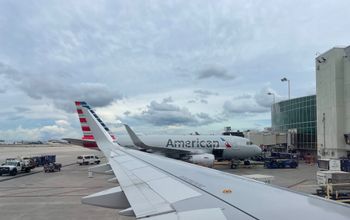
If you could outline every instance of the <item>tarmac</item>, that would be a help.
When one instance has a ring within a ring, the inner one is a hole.
[[[0,177],[0,219],[27,220],[44,220],[48,219],[59,220],[82,219],[86,220],[93,219],[133,219],[118,216],[118,210],[103,208],[81,204],[81,198],[90,194],[106,189],[117,186],[117,183],[106,182],[112,176],[99,174],[93,174],[92,178],[88,177],[88,166],[79,166],[76,162],[77,155],[92,154],[102,156],[100,152],[72,145],[61,145],[49,146],[45,145],[31,146],[0,146],[0,162],[10,157],[47,154],[56,154],[56,161],[63,164],[62,172],[44,173],[42,167],[35,168],[29,175],[25,174],[20,174],[15,177],[3,176]],[[273,184],[299,191],[309,193],[315,193],[316,176],[317,166],[311,165],[301,163],[297,169],[265,169],[260,166],[256,166],[244,167],[232,170],[228,165],[217,165],[215,168],[222,171],[238,175],[259,174],[274,176]]]

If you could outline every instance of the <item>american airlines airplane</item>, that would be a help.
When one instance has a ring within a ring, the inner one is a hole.
[[[114,173],[120,185],[82,198],[82,203],[108,208],[119,209],[119,216],[132,216],[137,219],[148,220],[191,220],[195,219],[208,220],[228,220],[232,219],[247,220],[270,220],[321,219],[348,220],[350,215],[350,206],[311,195],[307,195],[231,174],[226,173],[182,161],[123,147],[116,143],[93,114],[92,110],[82,106],[82,117],[87,121],[87,126],[91,131],[97,144],[109,162],[92,168],[89,171],[102,170]]]
[[[127,131],[132,140],[134,145],[142,149],[156,152],[160,152],[166,156],[171,158],[187,160],[193,163],[197,163],[205,166],[212,167],[215,159],[231,160],[236,159],[245,159],[256,156],[261,154],[261,148],[251,143],[248,139],[240,137],[230,136],[206,135],[146,135],[138,137],[128,125],[124,125]],[[119,144],[123,146],[125,144],[120,140]]]
[[[72,143],[89,147],[97,147],[90,129],[86,125],[87,122],[82,114],[82,108],[85,107],[91,110],[92,114],[101,125],[110,135],[115,142],[124,147],[137,147],[141,150],[151,152],[155,152],[164,155],[164,156],[187,161],[205,166],[212,167],[214,164],[215,159],[230,160],[232,161],[232,168],[237,165],[234,160],[241,160],[256,156],[261,154],[261,148],[256,145],[253,145],[252,142],[245,138],[233,136],[213,135],[145,135],[138,137],[127,124],[125,127],[129,135],[130,136],[114,136],[105,124],[91,108],[86,102],[75,102],[79,118],[84,136],[83,136],[82,140],[70,139],[64,139]]]

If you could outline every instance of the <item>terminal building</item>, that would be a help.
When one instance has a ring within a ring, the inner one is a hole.
[[[335,47],[320,55],[315,59],[316,73],[317,108],[317,128],[318,132],[317,136],[318,148],[318,156],[323,159],[334,159],[350,157],[350,46],[348,47]]]
[[[316,101],[316,95],[311,95],[292,99],[279,102],[272,105],[271,110],[272,130],[276,133],[286,133],[286,140],[287,150],[295,150],[302,155],[310,154],[312,155],[316,155],[317,149],[317,138]]]
[[[263,131],[245,131],[243,136],[247,138],[255,144],[259,146],[263,149],[265,149],[271,151],[279,152],[283,152],[287,151],[287,135],[286,133],[274,132],[269,128],[265,128],[265,130]]]

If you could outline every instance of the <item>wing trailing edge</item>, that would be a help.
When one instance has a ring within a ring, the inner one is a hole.
[[[82,203],[85,204],[91,205],[108,208],[119,209],[125,209],[130,207],[130,205],[125,195],[120,187],[115,187],[93,194],[92,194],[82,198]]]

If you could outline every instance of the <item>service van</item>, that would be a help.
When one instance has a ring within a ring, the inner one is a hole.
[[[77,157],[77,163],[80,165],[99,164],[100,162],[100,160],[98,156],[92,155],[81,155]]]

